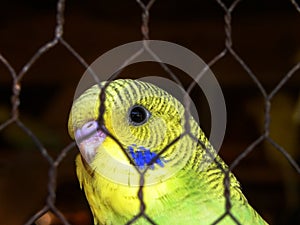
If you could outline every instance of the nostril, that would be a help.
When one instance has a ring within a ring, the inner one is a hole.
[[[87,123],[83,126],[83,129],[88,130],[93,130],[97,129],[97,122],[95,121],[91,121]]]
[[[84,124],[81,129],[77,129],[75,132],[75,137],[76,141],[80,143],[82,141],[97,132],[97,129],[98,125],[96,121],[91,121]]]
[[[90,121],[83,125],[82,130],[81,128],[82,135],[88,136],[93,134],[97,131],[97,127],[98,125],[96,121]]]

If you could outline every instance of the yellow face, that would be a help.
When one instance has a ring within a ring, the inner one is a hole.
[[[105,176],[116,180],[115,173],[122,177],[117,179],[120,182],[128,182],[128,176],[136,177],[138,180],[138,173],[133,167],[134,165],[143,170],[151,160],[172,141],[178,137],[183,131],[184,120],[183,111],[183,106],[174,98],[166,92],[150,84],[138,81],[126,80],[117,80],[110,83],[105,90],[105,102],[104,100],[105,111],[103,118],[104,123],[102,129],[98,119],[100,105],[99,100],[100,88],[96,85],[89,89],[74,102],[69,119],[69,131],[71,136],[75,138],[80,149],[81,154],[86,161],[92,168]],[[181,145],[179,141],[154,161],[154,165],[155,169],[156,175],[165,176],[165,172],[158,170],[166,165],[175,166],[171,161],[180,154]],[[168,170],[172,174],[174,169]],[[151,170],[148,175],[151,176]]]

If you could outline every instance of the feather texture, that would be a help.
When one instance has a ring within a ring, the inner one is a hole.
[[[105,90],[105,112],[103,116],[105,128],[111,135],[106,135],[104,141],[97,145],[97,138],[86,137],[86,142],[78,143],[81,153],[76,160],[78,178],[81,186],[84,190],[93,214],[95,224],[124,224],[140,213],[141,204],[138,195],[140,180],[140,174],[132,163],[138,158],[144,163],[149,161],[144,154],[157,156],[155,163],[144,174],[143,201],[145,205],[145,214],[157,224],[211,224],[225,213],[224,180],[224,171],[228,170],[226,165],[216,153],[201,129],[191,116],[185,122],[184,106],[170,94],[149,83],[133,80],[125,79],[112,81]],[[75,138],[77,132],[89,122],[98,120],[100,102],[99,97],[100,91],[99,86],[95,85],[82,94],[74,103],[71,110],[68,127],[71,137]],[[230,213],[242,224],[267,224],[249,204],[241,191],[239,183],[231,172],[230,176],[230,199],[232,206]],[[219,224],[236,224],[228,214]],[[136,220],[134,224],[150,224],[144,216]],[[96,152],[90,161],[85,156],[87,150]],[[175,139],[179,139],[161,154],[160,151],[164,149]],[[99,135],[102,129],[98,128],[91,136]],[[185,123],[189,123],[190,131],[185,131]],[[136,124],[135,119],[139,120],[144,119],[141,124]],[[112,136],[118,140],[120,144],[116,143]],[[90,140],[94,140],[93,144],[87,144]],[[140,151],[147,149],[148,153]],[[137,149],[130,148],[137,145]]]

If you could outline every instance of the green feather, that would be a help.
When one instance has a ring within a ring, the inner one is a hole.
[[[169,147],[160,157],[165,160],[164,167],[155,166],[154,171],[148,170],[145,175],[145,186],[143,190],[146,215],[157,224],[211,224],[223,215],[226,209],[226,203],[224,195],[224,172],[228,169],[226,165],[213,149],[205,135],[193,118],[189,118],[190,131],[184,131],[185,118],[183,105],[172,96],[158,87],[148,83],[132,80],[117,80],[110,83],[105,91],[106,99],[104,103],[105,107],[104,119],[106,128],[112,136],[119,140],[121,147],[125,150],[133,144],[149,149],[157,154],[175,139],[179,137],[178,141]],[[83,157],[77,157],[77,173],[79,181],[85,192],[94,216],[94,224],[124,224],[140,213],[140,202],[138,198],[139,187],[135,186],[133,181],[139,179],[138,173],[134,172],[134,168],[121,148],[109,137],[97,149],[97,153],[91,163],[86,162]],[[74,131],[81,128],[86,122],[97,119],[99,115],[99,89],[96,84],[79,97],[73,104],[69,119],[69,133],[74,138]],[[241,191],[239,183],[231,172],[229,173],[230,183],[230,201],[232,206],[230,212],[240,223],[252,225],[267,224],[249,204]],[[151,115],[145,124],[138,126],[131,125],[128,119],[128,112],[133,105],[140,105],[147,109]],[[111,162],[101,153],[107,149],[112,158],[117,157],[125,164],[131,167],[132,177]],[[99,172],[99,168],[107,167],[111,174],[118,176],[128,176],[129,184],[122,184],[112,181]],[[226,215],[218,224],[237,224],[230,216]],[[151,224],[142,215],[132,224]]]

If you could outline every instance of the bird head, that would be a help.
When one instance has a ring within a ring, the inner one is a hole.
[[[184,129],[184,109],[182,104],[170,94],[163,90],[152,84],[136,80],[122,79],[110,82],[103,90],[98,86],[105,86],[105,82],[93,86],[84,92],[79,98],[75,100],[72,106],[69,118],[68,127],[70,136],[75,139],[80,150],[82,157],[90,167],[99,171],[114,170],[121,172],[132,170],[131,166],[137,166],[140,168],[146,168],[153,157],[157,156],[168,144],[181,135]],[[157,165],[151,165],[151,168],[156,167],[163,167],[164,163],[174,167],[177,161],[188,155],[179,149],[183,146],[177,143],[172,146],[155,160]],[[104,122],[102,127],[100,123],[99,112],[103,106],[104,110],[102,121]],[[100,92],[104,90],[104,104],[100,104]],[[181,155],[178,160],[173,160]]]

